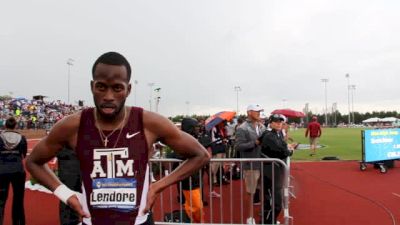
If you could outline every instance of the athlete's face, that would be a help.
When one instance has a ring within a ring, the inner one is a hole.
[[[91,83],[91,89],[93,96],[95,105],[100,116],[106,119],[113,119],[120,113],[122,108],[124,107],[126,98],[129,96],[131,89],[131,85],[129,84],[127,70],[125,66],[121,65],[111,65],[99,63],[96,66],[94,73],[94,79]]]

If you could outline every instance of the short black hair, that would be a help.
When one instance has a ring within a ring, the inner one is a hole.
[[[130,81],[131,75],[131,68],[129,63],[125,57],[119,53],[115,52],[109,52],[102,54],[95,62],[92,68],[92,76],[94,80],[94,75],[97,64],[101,63],[111,65],[122,65],[126,67],[128,75],[128,81]]]
[[[5,125],[6,128],[9,129],[15,129],[17,123],[15,118],[13,117],[11,117],[7,119]]]

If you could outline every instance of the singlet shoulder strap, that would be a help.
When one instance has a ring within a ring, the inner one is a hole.
[[[139,107],[131,107],[129,121],[128,126],[131,130],[136,131],[142,131],[144,130],[143,125],[143,109]]]
[[[78,132],[78,140],[83,137],[86,132],[86,128],[87,129],[93,125],[94,127],[94,116],[93,114],[94,108],[86,108],[88,109],[83,109],[81,112],[79,127]],[[78,142],[76,147],[78,147]]]
[[[86,109],[85,109],[81,111],[80,124],[80,130],[82,126],[82,125],[86,125],[94,123],[93,122],[94,114],[93,116],[94,108],[88,108]]]

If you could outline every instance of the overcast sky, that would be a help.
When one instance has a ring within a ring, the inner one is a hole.
[[[74,65],[70,67],[70,98],[72,102],[82,99],[89,105],[93,104],[89,86],[92,65],[98,56],[107,51],[118,51],[128,58],[133,68],[132,82],[138,81],[127,102],[149,109],[150,90],[149,83],[156,83],[152,88],[161,88],[160,94],[159,112],[166,116],[181,114],[211,114],[221,110],[236,110],[237,97],[233,86],[240,86],[239,99],[239,112],[244,113],[248,103],[260,103],[268,114],[274,109],[283,107],[302,110],[307,102],[312,111],[322,114],[325,103],[324,84],[320,80],[327,77],[327,102],[329,107],[336,102],[341,113],[348,113],[348,81],[356,86],[354,93],[354,110],[362,112],[376,110],[400,110],[399,86],[400,64],[400,1],[302,0],[225,1],[211,0],[194,1],[190,0],[130,1],[47,1],[37,0],[33,1],[2,1],[0,13],[0,95],[12,92],[15,97],[41,94],[49,96],[49,100],[60,99],[66,102],[68,94],[68,58],[74,59]]]

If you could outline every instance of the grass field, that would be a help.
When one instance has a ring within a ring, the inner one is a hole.
[[[322,128],[322,135],[318,142],[326,147],[317,150],[317,154],[313,156],[309,156],[310,152],[309,150],[300,150],[296,151],[292,158],[294,160],[307,160],[316,161],[321,159],[326,156],[337,156],[341,160],[361,160],[362,156],[361,149],[361,134],[362,128]],[[300,143],[309,144],[309,140],[304,137],[305,129],[299,129],[295,131],[290,131],[290,135],[295,141]]]
[[[322,136],[319,141],[320,144],[326,146],[321,149],[317,149],[317,154],[314,156],[309,156],[310,150],[297,150],[294,154],[292,158],[294,160],[304,160],[317,161],[321,159],[326,156],[337,156],[341,160],[361,160],[361,128],[323,128],[322,132]],[[305,129],[299,129],[295,131],[290,131],[290,136],[296,141],[304,144],[308,144],[310,142],[304,136]],[[23,130],[22,133],[28,138],[39,138],[45,135],[45,130]]]

